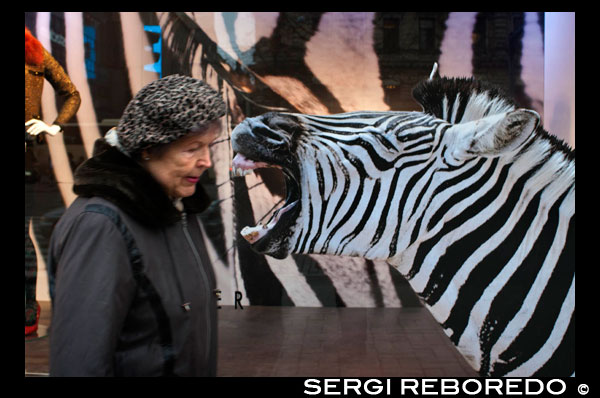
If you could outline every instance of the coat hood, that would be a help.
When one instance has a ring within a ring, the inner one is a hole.
[[[78,195],[84,197],[98,196],[110,201],[141,223],[150,227],[164,227],[175,223],[181,219],[181,213],[175,206],[158,182],[138,163],[115,147],[108,144],[105,139],[98,139],[94,144],[93,156],[80,165],[75,171],[73,192]],[[200,213],[210,205],[210,199],[199,183],[193,196],[181,199],[186,213]]]

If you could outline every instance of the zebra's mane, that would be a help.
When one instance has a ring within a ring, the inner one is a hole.
[[[549,133],[545,130],[541,124],[540,124],[535,131],[535,135],[540,139],[545,140],[549,142],[553,151],[562,152],[567,160],[575,162],[575,149],[571,148],[571,146],[561,139]]]
[[[463,123],[500,113],[516,109],[518,105],[499,88],[484,81],[480,81],[473,78],[453,78],[441,77],[422,81],[414,88],[412,94],[415,99],[423,108],[423,112],[452,123]]]
[[[451,123],[463,123],[479,119],[488,116],[513,110],[518,108],[517,103],[508,96],[502,89],[487,82],[477,80],[473,78],[456,78],[438,77],[420,82],[413,90],[412,94],[415,99],[423,108],[423,112],[427,113]],[[549,142],[553,150],[564,153],[568,160],[575,161],[575,151],[567,143],[546,131],[540,123],[534,134],[539,138]]]

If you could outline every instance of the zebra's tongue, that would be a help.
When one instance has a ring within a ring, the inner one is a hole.
[[[260,223],[254,227],[247,226],[242,229],[240,233],[250,244],[252,244],[264,237],[270,230],[272,230],[283,214],[288,211],[298,203],[295,201],[278,210],[276,210],[273,216],[267,225],[264,225]]]
[[[255,169],[260,168],[273,167],[277,167],[264,162],[256,162],[247,158],[243,155],[241,153],[237,153],[232,160],[232,167],[231,174],[235,177],[240,176],[244,176],[251,173]]]

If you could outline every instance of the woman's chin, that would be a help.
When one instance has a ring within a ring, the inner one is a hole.
[[[186,186],[180,186],[176,188],[169,190],[169,197],[174,198],[183,198],[191,196],[195,193],[196,187],[195,183],[194,185]]]
[[[187,189],[183,189],[179,191],[179,196],[177,197],[183,198],[192,196],[195,192],[196,188],[195,184],[193,187]]]

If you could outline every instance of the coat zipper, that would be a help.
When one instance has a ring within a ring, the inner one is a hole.
[[[211,338],[210,315],[210,306],[212,298],[210,291],[210,286],[203,263],[197,251],[189,232],[187,225],[187,215],[185,211],[182,211],[182,228],[185,236],[194,256],[201,274],[203,282],[205,286],[205,290],[207,297],[206,324],[206,340],[207,344],[206,359],[207,361],[211,350]],[[189,301],[181,305],[186,311],[190,311],[191,307]]]

